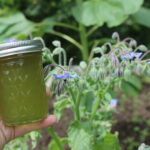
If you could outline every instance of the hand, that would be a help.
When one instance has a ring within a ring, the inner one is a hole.
[[[43,128],[45,128],[52,125],[56,123],[56,117],[53,115],[49,115],[46,119],[40,122],[36,123],[35,123],[24,125],[19,126],[15,127],[9,127],[5,126],[5,125],[1,119],[0,117],[0,149],[2,149],[5,144],[11,140],[15,138],[23,135],[31,131]],[[48,96],[50,95],[47,89],[46,92]]]

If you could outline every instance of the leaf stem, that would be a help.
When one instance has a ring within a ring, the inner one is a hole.
[[[59,32],[53,31],[48,31],[50,32],[46,32],[48,33],[59,36],[60,37],[68,41],[73,44],[81,50],[83,49],[82,45],[75,40],[71,37],[65,34]]]
[[[64,149],[61,143],[60,139],[56,133],[53,129],[53,127],[50,127],[47,129],[51,136],[52,136],[53,140],[55,140],[55,143],[56,141],[58,148],[59,146],[59,150],[64,150]]]
[[[76,102],[76,107],[75,105],[76,112],[76,116],[77,120],[81,121],[80,120],[80,109],[79,109],[81,97],[82,96],[82,92],[80,91],[78,94]]]
[[[99,27],[100,26],[96,25],[92,27],[87,34],[89,36],[99,28]]]
[[[71,88],[68,88],[69,91],[71,95],[74,105],[75,105],[76,101],[75,95],[74,94]]]
[[[58,55],[59,59],[59,66],[63,65],[62,64],[62,53],[59,53],[59,57]]]
[[[48,22],[50,23],[43,22],[45,23],[39,23],[38,22],[37,27],[40,26],[46,26],[51,25],[63,27],[74,30],[74,31],[78,31],[78,28],[72,25],[64,23],[58,22]]]
[[[78,115],[76,107],[76,98],[74,94],[72,89],[70,88],[68,88],[68,90],[72,98],[73,103],[74,117],[77,121]]]
[[[56,63],[52,56],[46,55],[48,56],[46,56],[48,61],[53,64],[57,64]]]
[[[62,65],[66,66],[67,64],[67,57],[66,52],[63,48],[62,50],[63,56],[64,61],[63,59],[64,64]]]
[[[74,108],[73,106],[74,110],[75,115],[74,115],[76,120],[78,120],[79,122],[80,118],[80,112],[79,107],[82,94],[82,92],[80,91],[78,91],[78,96],[77,94],[76,98],[71,88],[68,88],[68,89],[70,93],[74,104],[73,103]]]

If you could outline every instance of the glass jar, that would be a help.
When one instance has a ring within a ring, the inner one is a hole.
[[[42,120],[47,116],[48,112],[48,102],[45,91],[44,78],[42,70],[42,61],[41,56],[42,48],[42,44],[40,40],[28,40],[24,41],[21,41],[3,44],[0,44],[0,115],[7,126],[14,126],[36,122]]]

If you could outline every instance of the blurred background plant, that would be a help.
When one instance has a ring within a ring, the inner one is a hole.
[[[87,62],[89,62],[93,55],[92,51],[100,50],[99,47],[102,48],[102,45],[109,42],[114,44],[115,40],[110,38],[110,35],[115,31],[121,34],[121,37],[134,37],[138,43],[146,45],[150,48],[149,36],[150,32],[150,22],[149,18],[150,14],[150,5],[149,0],[136,0],[138,1],[130,0],[125,1],[119,0],[115,0],[112,2],[108,0],[59,0],[59,2],[51,0],[0,0],[0,42],[6,41],[7,39],[14,38],[19,39],[17,40],[31,39],[35,37],[42,37],[46,43],[46,45],[52,49],[52,41],[56,40],[61,41],[62,45],[67,53],[66,61],[70,58],[74,58],[74,64],[79,64],[84,67],[87,67]],[[149,77],[137,75],[128,77],[128,80],[124,79],[121,85],[122,92],[114,91],[109,91],[114,98],[118,97],[120,99],[119,104],[118,113],[115,118],[118,122],[118,124],[114,125],[114,131],[119,130],[120,139],[124,149],[131,150],[137,149],[139,143],[147,142],[147,144],[150,144],[148,141],[149,125],[147,118],[149,118],[149,94]],[[60,61],[60,57],[55,55],[49,55],[49,59],[43,59],[44,67],[48,62],[53,60],[53,63]],[[124,135],[124,129],[131,133],[128,138],[129,133]],[[126,68],[126,75],[131,74]],[[119,116],[125,115],[126,116],[124,120]],[[142,113],[141,110],[147,110],[146,113]],[[99,57],[102,53],[94,55]],[[148,95],[145,98],[141,95]],[[129,109],[128,114],[125,108]],[[95,77],[91,71],[91,76]],[[141,111],[141,115],[136,113]],[[126,123],[126,128],[122,125]],[[150,58],[148,54],[146,58]],[[46,53],[49,53],[48,48]],[[148,104],[143,106],[143,103]],[[24,141],[27,141],[26,136]],[[21,143],[16,140],[16,143]],[[133,133],[134,130],[137,134]],[[59,46],[55,52],[59,49]],[[21,140],[22,142],[23,136]]]
[[[113,2],[96,0],[91,1],[79,0],[74,1],[72,0],[60,0],[59,3],[55,1],[51,1],[45,0],[46,1],[38,0],[31,1],[29,0],[26,1],[22,0],[10,0],[6,1],[2,0],[0,2],[0,15],[1,17],[0,22],[1,26],[1,30],[0,34],[2,39],[17,37],[19,39],[23,39],[31,37],[39,36],[43,36],[47,43],[50,41],[46,39],[56,40],[56,36],[60,40],[64,39],[64,41],[67,52],[68,50],[71,55],[73,51],[75,57],[80,56],[80,57],[76,59],[82,59],[87,61],[89,52],[92,48],[109,40],[109,35],[114,31],[119,31],[126,37],[131,32],[132,36],[141,31],[142,31],[142,35],[145,35],[143,29],[140,25],[141,24],[147,27],[150,27],[149,17],[150,11],[147,7],[148,7],[148,1],[144,3],[145,7],[141,7],[143,0],[136,0],[136,4],[134,0],[125,1],[117,0]],[[145,40],[140,43],[147,41],[146,37],[144,36]],[[121,26],[119,25],[125,23]]]

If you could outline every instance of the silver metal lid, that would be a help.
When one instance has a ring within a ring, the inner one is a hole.
[[[43,47],[43,45],[41,41],[42,40],[23,40],[25,41],[20,41],[12,42],[8,43],[0,44],[0,58],[3,57],[9,56],[12,55],[21,54],[28,53],[37,52],[41,52]]]

